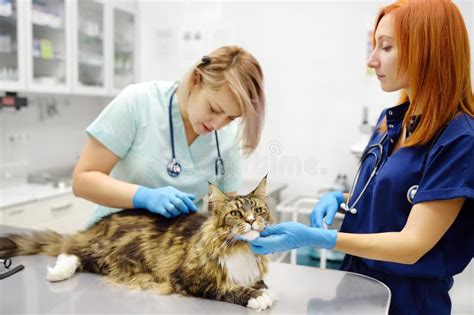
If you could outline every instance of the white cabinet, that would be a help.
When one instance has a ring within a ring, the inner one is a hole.
[[[113,25],[113,89],[116,93],[129,84],[135,82],[136,66],[136,46],[137,48],[136,35],[136,22],[134,13],[119,7],[114,7],[112,11]]]
[[[136,29],[137,17],[135,5],[125,5],[119,1],[89,0],[1,0],[0,5],[0,91],[20,91],[57,94],[114,95],[125,86],[137,80],[137,42]],[[134,4],[133,0],[127,1]]]
[[[98,1],[72,1],[74,15],[73,16],[73,62],[75,66],[73,73],[73,90],[81,94],[107,94],[107,89],[110,85],[107,74],[107,69],[110,69],[109,63],[111,54],[107,48],[107,43],[110,39],[109,23],[107,23],[109,16],[105,3]]]
[[[71,88],[71,66],[70,57],[71,41],[70,34],[71,16],[70,7],[65,0],[34,0],[30,1],[24,1],[26,6],[26,25],[28,25],[26,32],[27,75],[27,83],[28,91],[37,92],[48,91],[54,93],[61,93],[70,92]]]
[[[137,41],[136,12],[133,6],[116,1],[88,0],[90,1],[72,1],[73,23],[73,62],[75,66],[73,73],[73,92],[80,94],[94,94],[99,95],[108,94],[115,95],[127,85],[136,81],[137,67],[136,58],[138,45]]]
[[[25,84],[26,73],[25,54],[20,53],[25,51],[25,36],[20,36],[26,32],[26,25],[20,22],[25,20],[25,15],[24,1],[11,0],[13,1],[0,1],[0,88],[4,90],[20,90],[24,88]]]
[[[72,233],[84,228],[94,209],[94,204],[83,199],[77,198],[71,193],[55,197],[11,207],[0,209],[0,217],[3,217],[1,224],[6,225],[40,230],[49,229],[62,233]]]

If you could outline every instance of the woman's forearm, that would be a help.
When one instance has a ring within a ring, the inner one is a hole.
[[[422,252],[421,248],[409,233],[403,232],[392,232],[368,234],[358,234],[344,233],[338,232],[335,250],[347,253],[359,257],[377,260],[394,262],[404,264],[413,264],[422,256]]]
[[[96,171],[88,171],[73,175],[73,192],[75,196],[83,198],[103,206],[117,208],[133,208],[133,197],[139,186],[134,184],[127,183],[113,178],[103,173]]]
[[[406,264],[414,264],[437,244],[455,220],[459,213],[465,201],[465,198],[455,198],[447,200],[440,200],[418,203],[414,205],[403,229],[399,232],[392,232],[368,234],[360,234],[338,233],[335,249],[357,256],[377,260],[388,261]]]

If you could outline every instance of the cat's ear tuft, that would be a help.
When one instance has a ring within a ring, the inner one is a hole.
[[[256,188],[249,194],[254,195],[255,195],[259,197],[264,198],[266,197],[266,192],[267,180],[268,172],[262,179]]]
[[[209,182],[208,181],[209,185],[208,187],[209,193],[209,202],[220,202],[229,200],[229,197],[225,195],[225,193],[220,190],[217,186]]]

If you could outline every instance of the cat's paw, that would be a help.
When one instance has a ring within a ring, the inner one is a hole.
[[[77,267],[79,266],[79,260],[77,256],[64,254],[59,254],[58,258],[54,267],[47,266],[47,275],[46,277],[48,281],[55,282],[65,280],[73,276]]]
[[[272,306],[273,302],[272,298],[270,296],[265,289],[259,296],[255,298],[251,298],[248,302],[247,307],[252,309],[259,310],[257,311],[263,310]]]
[[[269,297],[272,301],[273,302],[277,300],[277,299],[273,291],[268,288],[266,289],[264,289],[264,290]]]

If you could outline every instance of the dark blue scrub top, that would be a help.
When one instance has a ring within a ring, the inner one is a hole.
[[[368,233],[397,232],[402,230],[406,223],[412,207],[407,198],[407,190],[414,185],[420,185],[413,202],[418,203],[435,200],[442,200],[465,197],[466,200],[456,220],[436,245],[415,264],[410,265],[366,259],[361,259],[369,267],[382,272],[404,276],[427,277],[440,279],[460,273],[472,259],[474,252],[474,119],[465,114],[458,115],[451,121],[434,142],[426,145],[399,149],[388,158],[387,153],[392,151],[402,130],[402,123],[409,104],[405,103],[382,111],[378,124],[386,117],[387,122],[388,138],[384,143],[382,161],[378,173],[372,180],[356,207],[358,211],[355,215],[347,212],[341,227],[341,232],[354,233]],[[375,160],[370,156],[362,166],[360,176],[349,204],[351,206],[368,179]],[[380,142],[384,134],[375,131],[368,145]]]

